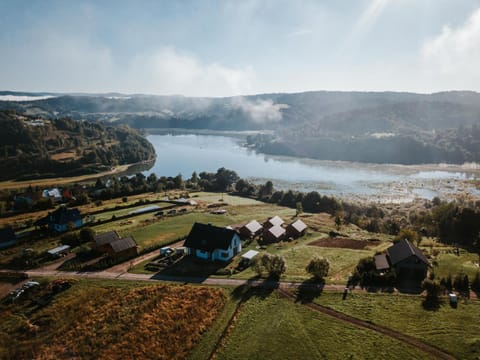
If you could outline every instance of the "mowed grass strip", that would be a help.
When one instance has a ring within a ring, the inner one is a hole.
[[[345,301],[341,300],[341,294],[325,292],[314,301],[319,304],[324,305],[354,317],[369,321],[398,331],[412,336],[453,354],[460,359],[478,359],[480,355],[480,324],[477,319],[480,313],[480,304],[479,300],[460,301],[456,309],[450,307],[446,299],[438,311],[427,311],[421,305],[422,297],[396,294],[377,294],[353,293]]]
[[[304,306],[279,297],[275,292],[268,296],[252,296],[242,307],[240,313],[222,347],[217,354],[217,359],[391,359],[428,359],[427,355],[400,342],[369,330],[360,329],[318,313]]]
[[[141,286],[110,281],[80,281],[71,288],[55,297],[48,306],[36,310],[26,303],[1,307],[0,342],[0,359],[56,359],[60,358],[107,359],[184,359],[222,310],[227,300],[223,289],[216,288],[161,285],[146,285]]]

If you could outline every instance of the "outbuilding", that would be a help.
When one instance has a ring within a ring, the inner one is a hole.
[[[254,220],[252,220],[246,224],[241,227],[240,227],[239,231],[242,237],[247,238],[252,238],[262,233],[262,226],[258,221]]]
[[[302,220],[298,219],[297,220],[288,225],[286,230],[287,236],[287,237],[296,238],[300,237],[304,235],[307,229],[307,226]]]
[[[266,229],[268,229],[275,226],[282,226],[284,223],[283,218],[282,220],[279,216],[275,216],[270,218],[263,224],[263,228]]]
[[[250,250],[241,256],[241,265],[245,266],[249,266],[252,262],[255,257],[259,254],[259,252],[255,250]]]
[[[286,234],[286,230],[282,227],[279,225],[277,225],[264,230],[263,237],[264,241],[271,242],[276,242],[280,241],[284,239]]]

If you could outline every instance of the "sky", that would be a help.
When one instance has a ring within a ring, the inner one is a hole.
[[[404,91],[424,93],[452,90],[480,90],[480,0],[222,0],[150,0],[124,1],[24,0],[20,1],[0,0],[0,90],[99,93],[112,92],[216,97],[264,93],[297,92],[316,90],[363,91]]]

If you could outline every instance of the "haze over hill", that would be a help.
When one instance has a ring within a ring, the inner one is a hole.
[[[270,154],[299,156],[330,160],[343,160],[380,163],[399,163],[406,164],[443,162],[458,163],[469,161],[480,161],[480,136],[477,126],[480,121],[480,93],[468,91],[456,91],[426,94],[387,92],[339,92],[319,91],[288,94],[263,94],[239,97],[205,98],[169,96],[107,94],[66,95],[62,94],[1,92],[3,99],[18,98],[22,101],[0,101],[0,109],[8,109],[32,116],[39,115],[48,118],[69,117],[79,120],[101,121],[116,125],[125,124],[135,128],[174,128],[220,130],[274,130],[274,136],[249,137],[248,142],[259,151]]]
[[[288,94],[263,94],[240,97],[204,98],[176,96],[126,95],[119,94],[93,95],[62,95],[34,101],[0,101],[0,109],[12,109],[31,115],[40,115],[50,117],[71,117],[75,119],[101,120],[130,125],[137,128],[178,128],[224,130],[247,130],[293,128],[303,125],[318,132],[338,132],[355,135],[371,132],[387,132],[444,129],[472,125],[480,121],[480,94],[475,92],[457,91],[428,94],[423,94],[388,92],[339,92],[320,91]],[[51,93],[28,93],[0,92],[0,98],[20,96],[52,96]]]

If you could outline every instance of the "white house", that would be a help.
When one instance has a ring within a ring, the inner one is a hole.
[[[201,259],[215,261],[221,261],[225,262],[230,260],[236,255],[241,252],[242,248],[241,241],[238,233],[231,229],[216,226],[208,224],[195,223],[192,228],[184,244],[187,249],[187,254]]]

